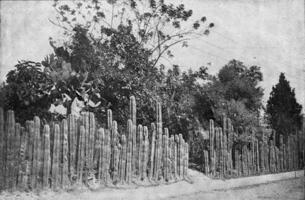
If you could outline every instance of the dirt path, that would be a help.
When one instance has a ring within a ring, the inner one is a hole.
[[[232,189],[233,190],[224,190],[208,192],[201,192],[189,195],[182,196],[176,197],[166,198],[166,200],[200,200],[204,199],[213,200],[223,200],[221,199],[230,200],[305,200],[304,187],[304,178],[293,179],[285,180],[252,186]]]
[[[82,189],[78,188],[70,191],[61,191],[55,192],[48,190],[37,193],[35,192],[19,192],[9,193],[5,192],[0,195],[0,200],[104,200],[157,200],[161,199],[166,200],[192,200],[211,199],[220,200],[224,199],[233,200],[237,199],[256,200],[268,200],[272,199],[289,200],[305,200],[304,195],[304,171],[288,172],[282,173],[232,179],[224,180],[216,179],[212,179],[199,172],[193,170],[189,170],[189,180],[175,183],[152,186],[143,186],[131,185],[120,188],[111,187],[105,188],[98,188],[95,190]]]

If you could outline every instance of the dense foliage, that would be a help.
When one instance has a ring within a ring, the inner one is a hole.
[[[16,112],[16,119],[21,122],[23,122],[27,119],[31,119],[36,115],[41,116],[44,118],[50,118],[50,113],[47,111],[53,101],[51,93],[51,90],[53,86],[52,81],[48,75],[44,73],[41,69],[41,64],[29,61],[20,61],[15,67],[16,69],[10,71],[7,75],[6,84],[2,88],[1,93],[5,93],[4,106],[8,109],[14,109]]]
[[[202,150],[204,138],[204,129],[208,129],[209,119],[214,119],[217,124],[221,125],[223,115],[230,117],[234,127],[246,129],[256,128],[258,124],[258,114],[262,105],[263,90],[258,85],[262,78],[262,74],[258,66],[245,66],[241,61],[233,60],[220,69],[219,73],[215,76],[209,75],[206,67],[201,67],[197,70],[182,71],[178,65],[170,66],[165,66],[164,61],[174,56],[171,48],[178,45],[182,48],[186,48],[189,40],[207,36],[214,24],[206,22],[206,16],[189,23],[193,11],[185,9],[183,4],[177,6],[163,1],[146,0],[107,1],[92,0],[88,1],[54,1],[54,7],[58,14],[56,23],[51,21],[65,30],[64,43],[60,44],[51,38],[49,42],[55,52],[45,57],[41,64],[27,61],[18,63],[15,69],[8,74],[6,84],[2,86],[0,92],[5,98],[2,104],[8,109],[15,109],[18,120],[22,122],[37,115],[46,120],[66,117],[72,110],[72,105],[76,99],[84,103],[82,110],[88,110],[95,113],[98,123],[102,124],[106,122],[107,109],[113,109],[114,119],[124,126],[128,114],[129,96],[134,95],[137,100],[137,122],[146,125],[155,120],[155,102],[160,101],[163,105],[163,117],[164,127],[169,127],[170,133],[177,134],[182,133],[185,139],[195,138],[194,147],[198,152]],[[67,112],[54,114],[49,112],[50,107],[54,105],[63,107]],[[247,140],[247,136],[242,136],[241,141]],[[197,159],[195,154],[193,160]]]
[[[291,88],[288,80],[286,80],[284,73],[281,73],[279,77],[279,81],[272,89],[267,105],[266,113],[270,124],[273,129],[276,130],[276,138],[277,146],[279,143],[279,134],[283,134],[285,143],[287,140],[287,136],[294,133],[301,128],[302,122],[302,117],[301,113],[302,107],[296,100],[295,94],[295,90]]]

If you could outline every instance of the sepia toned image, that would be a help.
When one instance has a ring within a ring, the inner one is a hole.
[[[0,200],[175,200],[267,200],[305,200],[305,62],[305,0],[90,0],[0,0]]]

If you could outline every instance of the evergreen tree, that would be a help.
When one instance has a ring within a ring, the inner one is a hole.
[[[279,79],[279,83],[272,88],[269,99],[267,103],[267,108],[266,113],[268,117],[270,126],[276,131],[275,137],[277,146],[279,143],[279,135],[283,133],[284,139],[286,143],[288,135],[293,133],[297,130],[301,128],[302,118],[301,113],[302,107],[297,101],[295,97],[295,90],[290,87],[289,82],[285,77],[284,73],[281,73]]]

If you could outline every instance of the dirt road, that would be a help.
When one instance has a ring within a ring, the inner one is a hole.
[[[206,192],[202,192],[183,196],[167,198],[166,200],[201,200],[205,199],[212,200],[223,200],[221,199],[230,200],[305,200],[304,187],[304,178],[293,179],[285,180],[264,184],[254,186],[237,188],[229,190],[225,190]]]
[[[131,185],[125,187],[119,188],[110,187],[106,188],[101,188],[94,190],[82,189],[78,188],[70,191],[59,191],[55,192],[50,190],[43,191],[38,193],[34,192],[19,192],[9,193],[5,192],[0,195],[0,200],[105,200],[161,200],[159,199],[168,200],[206,200],[224,200],[273,200],[277,199],[284,200],[305,200],[304,195],[304,172],[302,171],[279,173],[281,174],[272,174],[257,176],[223,180],[217,179],[212,179],[199,172],[193,170],[189,170],[189,177],[191,181],[181,181],[176,183],[156,185],[147,187],[143,186]]]

